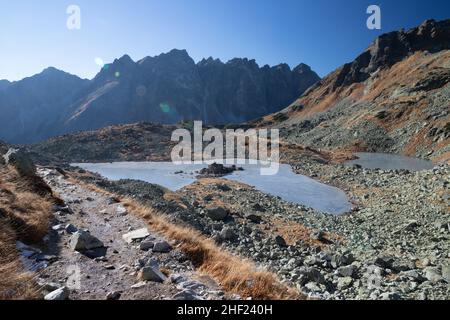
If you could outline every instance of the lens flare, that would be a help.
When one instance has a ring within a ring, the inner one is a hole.
[[[165,103],[161,103],[160,105],[160,109],[163,111],[161,112],[168,113],[171,111],[171,106],[170,108],[169,104]]]
[[[102,68],[105,66],[103,59],[102,59],[98,57],[94,59],[95,63],[96,64]]]

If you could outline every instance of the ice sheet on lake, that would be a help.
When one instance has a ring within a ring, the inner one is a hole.
[[[289,165],[281,164],[278,174],[271,176],[264,176],[260,174],[260,166],[247,164],[238,166],[244,167],[244,171],[236,171],[224,178],[244,183],[254,187],[258,190],[281,198],[286,201],[304,205],[327,213],[340,214],[350,211],[352,207],[343,191],[301,175],[295,174]],[[171,162],[118,162],[116,163],[79,163],[73,165],[99,174],[111,180],[130,179],[139,180],[160,185],[174,191],[178,190],[196,181],[196,172],[208,166],[203,164],[188,164],[176,165]]]

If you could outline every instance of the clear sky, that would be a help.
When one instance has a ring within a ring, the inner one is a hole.
[[[380,33],[416,26],[429,17],[439,20],[450,18],[450,0],[218,0],[47,0],[43,1],[29,0],[0,0],[0,79],[16,80],[38,73],[50,65],[85,78],[92,78],[101,68],[94,62],[97,57],[108,63],[127,53],[135,60],[169,51],[174,48],[186,49],[195,61],[211,56],[226,61],[235,57],[254,58],[261,65],[267,64],[272,65],[285,62],[293,67],[301,62],[308,64],[322,76],[346,62],[353,60]],[[366,24],[367,17],[366,10],[370,4],[380,5],[382,12],[382,32],[367,29]],[[73,3],[81,8],[81,30],[68,30],[66,23],[68,16],[65,9]]]

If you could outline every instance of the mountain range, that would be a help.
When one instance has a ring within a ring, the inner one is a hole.
[[[46,69],[41,73],[17,82],[0,81],[0,139],[13,143],[31,143],[41,141],[53,136],[80,131],[97,129],[110,125],[147,121],[170,124],[185,120],[202,120],[208,124],[240,123],[280,110],[292,102],[321,78],[308,66],[303,63],[292,69],[286,64],[259,67],[255,60],[235,58],[225,63],[217,59],[209,58],[196,63],[185,50],[173,50],[155,57],[147,57],[135,63],[127,54],[110,64],[106,64],[93,80],[85,80],[51,67]]]

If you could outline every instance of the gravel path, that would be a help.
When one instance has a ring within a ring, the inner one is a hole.
[[[40,169],[39,173],[52,188],[57,195],[67,204],[66,208],[55,208],[55,218],[53,224],[53,230],[47,238],[48,249],[45,253],[48,267],[40,271],[40,284],[50,292],[63,286],[70,287],[69,299],[143,299],[147,300],[174,299],[217,299],[224,296],[212,279],[196,273],[191,263],[182,252],[175,248],[167,247],[168,241],[147,228],[148,234],[142,242],[137,241],[129,244],[124,240],[123,235],[135,230],[145,230],[147,227],[143,221],[127,212],[123,206],[114,199],[103,194],[88,190],[79,185],[75,185],[57,171],[48,169]],[[101,241],[104,247],[78,252],[71,247],[78,230],[89,230],[89,235]],[[164,281],[141,281],[140,274],[145,268],[153,267]],[[148,251],[140,250],[145,246]],[[160,253],[155,251],[165,251]]]

